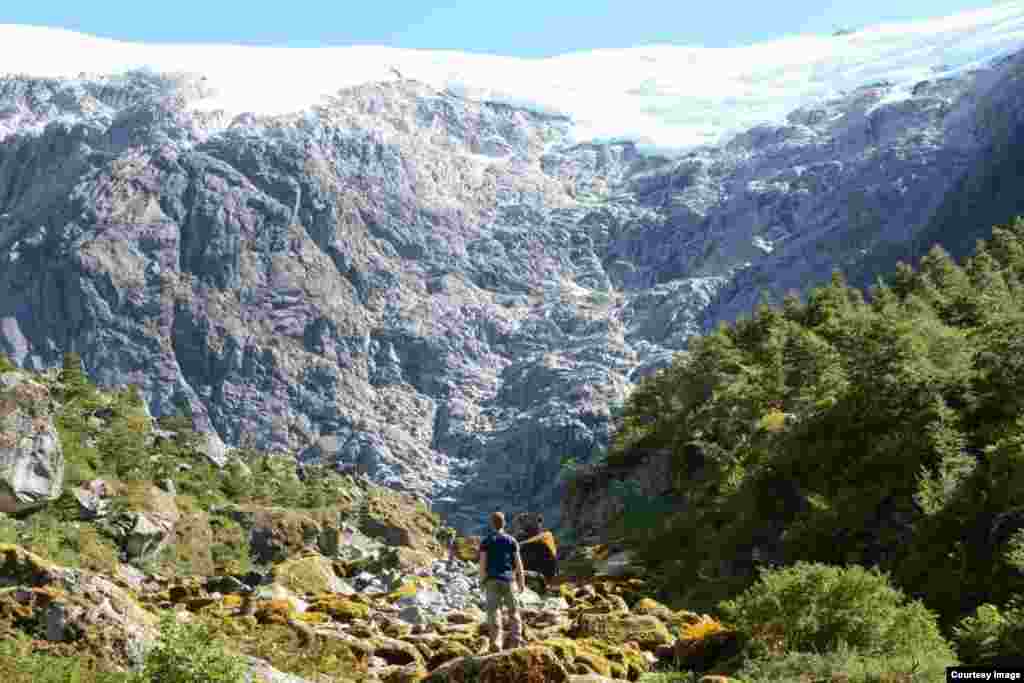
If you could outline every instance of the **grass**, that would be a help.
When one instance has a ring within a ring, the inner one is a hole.
[[[0,678],[6,683],[130,683],[131,678],[129,674],[105,672],[96,663],[84,661],[77,657],[55,656],[33,652],[31,641],[22,635],[12,638],[5,635],[0,638]]]
[[[945,681],[945,668],[957,663],[950,658],[936,656],[929,659],[920,659],[909,656],[868,657],[844,650],[823,653],[789,653],[776,657],[749,661],[736,673],[737,677],[748,683],[802,683],[819,680],[828,681],[832,680],[853,683],[927,683]]]

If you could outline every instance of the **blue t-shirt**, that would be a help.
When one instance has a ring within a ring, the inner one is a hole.
[[[518,542],[511,536],[502,532],[496,532],[487,537],[481,544],[481,550],[486,553],[486,564],[487,578],[509,582],[513,580],[516,553],[518,552]]]

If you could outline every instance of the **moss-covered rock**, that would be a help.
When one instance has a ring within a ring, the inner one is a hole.
[[[670,620],[674,615],[671,609],[659,602],[648,597],[644,597],[631,607],[634,614],[655,616],[663,622]]]
[[[474,652],[464,643],[453,640],[445,640],[438,648],[433,651],[428,660],[427,666],[429,670],[433,670],[441,666],[446,663],[458,658],[471,656]]]
[[[730,629],[718,628],[705,631],[697,631],[694,636],[677,640],[674,646],[675,663],[685,669],[700,672],[706,671],[720,662],[730,659],[739,653],[742,641],[738,633]]]
[[[315,547],[322,530],[321,525],[307,513],[283,508],[277,508],[246,504],[247,505],[232,505],[216,508],[215,513],[226,517],[239,524],[246,533],[253,561],[259,564],[270,564],[285,561],[291,557],[297,556],[310,547]]]
[[[8,544],[0,544],[0,587],[7,586],[41,586],[46,585],[53,581],[56,575],[56,566],[19,546]]]
[[[475,535],[471,537],[456,537],[454,545],[453,553],[456,558],[465,561],[474,562],[478,561],[481,539]]]
[[[538,645],[551,648],[570,673],[583,674],[592,673],[635,681],[640,675],[649,670],[649,660],[639,648],[632,644],[616,645],[600,640],[587,638],[575,639],[560,637],[538,641]]]
[[[639,644],[643,649],[654,650],[659,646],[673,642],[673,637],[663,623],[654,616],[612,613],[610,614],[583,614],[578,617],[571,632],[572,637],[585,638],[593,638],[615,644],[622,644],[633,641]]]
[[[407,576],[396,589],[385,595],[385,599],[392,602],[405,598],[415,596],[420,590],[437,588],[437,580],[433,577]]]
[[[200,511],[183,514],[176,524],[172,556],[175,570],[195,575],[208,576],[216,571],[212,553],[215,541],[208,514]]]
[[[49,638],[73,645],[76,651],[115,666],[129,666],[140,661],[144,647],[155,639],[157,619],[134,599],[130,593],[98,574],[54,565],[18,546],[0,544],[0,588],[0,601],[5,605],[0,610],[0,630],[16,630],[28,633],[46,633]]]
[[[414,665],[425,671],[425,659],[416,646],[403,640],[383,635],[378,635],[368,641],[374,656],[384,660],[389,666],[404,666]]]
[[[399,570],[405,573],[414,573],[431,567],[434,560],[435,556],[426,551],[402,546],[397,548],[395,566]]]
[[[357,619],[367,619],[370,615],[370,608],[366,605],[339,595],[323,595],[312,599],[308,608],[308,612],[317,612],[326,614],[338,621],[345,622],[350,622]]]
[[[463,657],[447,663],[435,670],[425,679],[426,683],[565,683],[569,677],[569,673],[550,649],[538,646],[527,646],[480,657]]]
[[[277,565],[273,571],[274,580],[298,594],[352,593],[350,589],[336,574],[331,561],[319,555],[309,555],[287,560]]]
[[[293,602],[285,599],[274,599],[258,601],[255,606],[254,616],[260,624],[286,624],[298,613]]]
[[[241,653],[264,660],[280,671],[317,680],[321,674],[332,680],[359,681],[367,674],[371,650],[355,638],[338,633],[318,631],[314,628],[298,628],[292,623],[273,622],[262,624],[252,617],[234,619],[215,616],[204,619],[218,634],[223,636]]]
[[[427,552],[435,556],[443,552],[437,540],[438,517],[409,494],[382,488],[374,488],[368,493],[359,522],[359,529],[369,537],[379,539],[389,546],[403,546]]]
[[[463,610],[449,612],[446,616],[448,624],[472,624],[482,622],[486,616],[482,610],[475,606],[470,606]]]
[[[420,683],[428,674],[415,664],[405,666],[390,666],[378,672],[377,676],[381,683]]]

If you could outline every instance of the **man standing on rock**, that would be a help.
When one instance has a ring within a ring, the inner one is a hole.
[[[481,542],[479,561],[480,578],[485,591],[487,620],[487,626],[493,652],[501,648],[502,644],[501,634],[502,624],[498,614],[499,609],[503,607],[510,621],[509,647],[519,647],[522,643],[522,626],[518,602],[512,587],[514,573],[519,592],[525,589],[525,574],[517,541],[504,531],[505,521],[503,512],[494,512],[491,517],[491,522],[494,532]]]

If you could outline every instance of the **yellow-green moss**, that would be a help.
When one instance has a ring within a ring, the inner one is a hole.
[[[336,620],[345,622],[357,619],[368,619],[371,611],[368,606],[341,596],[332,595],[315,598],[308,607],[308,612],[318,612],[327,614]]]
[[[297,594],[316,593],[326,593],[331,591],[337,580],[331,561],[317,555],[287,560],[275,567],[274,574],[275,581],[283,585]]]

